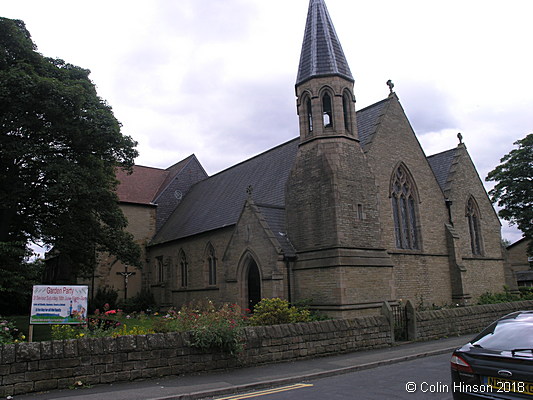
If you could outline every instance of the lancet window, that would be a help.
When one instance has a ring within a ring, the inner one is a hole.
[[[323,94],[322,99],[322,103],[323,123],[325,128],[332,127],[333,125],[333,120],[332,101],[331,96],[327,92]]]
[[[467,203],[466,208],[466,216],[468,224],[470,236],[471,248],[473,255],[482,255],[482,245],[480,223],[480,214],[475,199],[472,197],[470,197]]]
[[[207,253],[208,275],[208,283],[211,287],[212,286],[217,284],[217,261],[215,251],[212,245],[209,245]]]
[[[184,252],[180,250],[179,258],[179,262],[180,282],[180,286],[184,288],[188,286],[188,265],[186,256]]]
[[[352,123],[351,118],[350,107],[351,101],[349,93],[345,91],[343,95],[343,109],[344,119],[345,129],[347,132],[351,132],[351,127]]]

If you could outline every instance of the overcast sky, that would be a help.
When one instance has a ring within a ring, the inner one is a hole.
[[[309,0],[94,0],[90,2],[26,0],[2,1],[0,16],[24,20],[40,53],[89,69],[100,96],[109,102],[125,133],[138,141],[139,157],[136,164],[165,168],[194,153],[210,175],[299,135],[294,88]],[[388,96],[387,79],[393,80],[397,94],[427,155],[453,148],[458,142],[456,135],[460,131],[482,180],[513,147],[513,142],[533,132],[533,87],[531,73],[533,62],[531,19],[533,8],[532,0],[432,0],[325,0],[355,80],[356,108],[360,109]],[[520,234],[504,225],[503,236],[512,241],[519,239]]]

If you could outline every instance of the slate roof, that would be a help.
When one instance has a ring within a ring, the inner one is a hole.
[[[357,112],[357,123],[358,135],[363,149],[371,143],[372,138],[380,119],[384,112],[387,104],[390,98],[385,99],[373,104]]]
[[[194,154],[181,161],[169,167],[165,170],[167,173],[165,179],[162,183],[157,193],[154,197],[156,200],[164,189],[165,190],[177,174],[186,166],[189,161],[195,157]]]
[[[252,198],[268,205],[284,207],[285,199],[285,184],[297,151],[299,140],[294,139],[290,141],[208,178],[196,184],[183,199],[180,204],[154,238],[153,243],[159,243],[177,239],[235,224],[239,217],[248,194],[247,189],[252,188]]]
[[[286,254],[291,250],[290,243],[278,233],[286,233],[284,217],[285,197],[285,186],[297,153],[299,138],[296,138],[208,178],[193,186],[167,221],[154,237],[152,244],[162,243],[229,226],[236,224],[248,195],[247,188],[252,186],[252,198],[260,207],[270,227],[277,237]],[[385,103],[382,101],[357,112],[359,135],[363,138],[369,138],[374,132]],[[362,139],[362,146],[366,145]]]
[[[161,169],[135,165],[133,168],[133,173],[129,174],[125,171],[121,169],[117,169],[116,173],[116,177],[120,182],[116,191],[120,201],[123,202],[149,205],[152,204],[155,197],[169,172]]]
[[[427,157],[427,159],[440,187],[444,193],[445,189],[446,191],[446,186],[448,179],[451,167],[455,158],[457,149],[455,148]]]
[[[264,217],[270,229],[273,233],[278,241],[283,250],[284,254],[289,257],[294,256],[296,253],[294,248],[290,242],[286,232],[285,217],[285,210],[283,207],[279,207],[266,205],[257,205],[257,207],[261,213]]]
[[[161,193],[194,156],[194,154],[166,169],[162,169],[137,165],[134,165],[132,175],[121,169],[116,169],[116,177],[119,182],[116,192],[120,202],[149,205],[153,205]]]
[[[339,75],[353,81],[352,75],[326,6],[323,0],[311,0],[309,6],[300,59],[296,84],[297,85],[313,77],[320,76]]]

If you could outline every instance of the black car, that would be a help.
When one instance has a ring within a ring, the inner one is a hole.
[[[469,343],[454,351],[451,361],[452,390],[454,399],[533,399],[533,311],[518,311],[505,316],[491,324]]]

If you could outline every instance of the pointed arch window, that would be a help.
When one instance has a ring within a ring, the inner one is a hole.
[[[157,258],[156,256],[155,275],[155,283],[159,283],[164,282],[165,278],[163,256],[158,256]]]
[[[313,124],[312,105],[311,100],[308,96],[305,101],[305,110],[306,114],[308,134],[309,132],[310,134],[313,130]]]
[[[395,171],[392,177],[391,186],[391,196],[393,216],[395,229],[396,247],[400,249],[411,249],[416,250],[420,249],[420,243],[417,225],[418,218],[417,213],[416,199],[418,198],[414,183],[405,165],[401,164]]]
[[[470,236],[471,248],[473,255],[482,255],[482,245],[480,223],[480,216],[479,209],[475,200],[472,195],[467,202],[466,209],[466,216],[468,224]]]
[[[351,101],[349,93],[346,90],[343,95],[343,109],[344,119],[345,129],[347,132],[351,132],[351,127],[352,123],[351,118],[350,107]]]
[[[217,284],[217,261],[215,251],[212,245],[209,245],[207,252],[208,276],[208,285],[213,286]]]
[[[185,253],[181,249],[179,256],[179,263],[180,281],[180,285],[183,289],[184,288],[188,286],[188,264],[187,259]]]
[[[322,97],[322,103],[323,123],[325,128],[332,127],[333,125],[332,103],[332,100],[330,95],[326,92]]]

